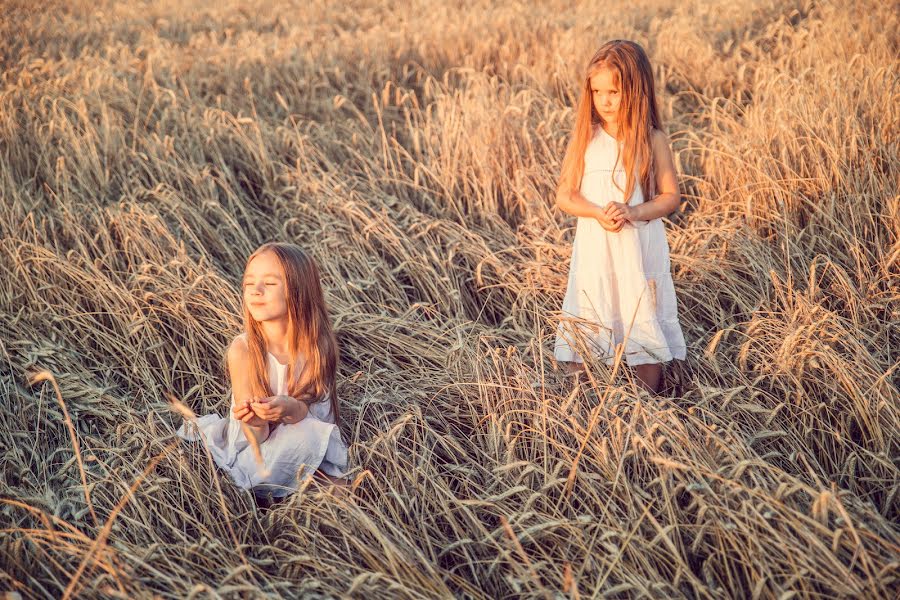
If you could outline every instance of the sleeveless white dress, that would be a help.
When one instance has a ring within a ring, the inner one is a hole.
[[[330,400],[310,404],[308,416],[298,423],[290,424],[280,423],[271,432],[269,436],[260,446],[263,464],[259,464],[238,420],[230,412],[225,419],[214,413],[197,418],[196,424],[185,422],[176,434],[189,441],[203,440],[216,464],[230,475],[237,485],[244,489],[253,489],[255,493],[270,493],[276,498],[295,492],[301,479],[310,476],[317,468],[334,477],[342,477],[347,469],[348,449],[342,439],[331,409]],[[267,357],[269,384],[275,395],[288,395],[286,376],[287,366],[280,364],[270,352]],[[235,405],[232,395],[231,408]]]
[[[616,344],[625,343],[624,360],[631,366],[686,358],[686,346],[678,318],[676,297],[670,270],[669,248],[662,219],[625,224],[618,233],[607,232],[594,218],[578,217],[572,253],[568,283],[554,350],[557,361],[584,362],[578,351],[581,336],[589,352],[609,364],[613,364]],[[585,168],[580,190],[587,200],[602,207],[611,201],[623,202],[626,178],[621,159],[616,166],[617,152],[622,145],[599,125],[585,152]],[[644,202],[641,186],[637,183],[628,204],[633,206]]]

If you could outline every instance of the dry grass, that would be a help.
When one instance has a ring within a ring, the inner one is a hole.
[[[49,6],[6,0],[0,33],[0,588],[32,597],[254,597],[259,596],[669,598],[896,597],[900,590],[900,399],[897,362],[900,342],[900,197],[898,193],[898,18],[889,3],[824,1],[670,2],[539,2],[442,8],[429,3],[260,1],[119,3],[57,2]],[[612,36],[637,39],[651,54],[687,203],[667,226],[689,360],[666,371],[667,398],[638,396],[628,374],[595,364],[580,384],[555,373],[549,353],[564,286],[574,222],[549,207],[570,121],[577,73],[596,45]],[[170,394],[198,413],[225,410],[224,347],[238,329],[238,278],[248,252],[267,239],[293,240],[318,258],[342,346],[341,393],[357,488],[350,501],[309,488],[263,513],[194,447],[172,443],[181,416],[169,407]]]

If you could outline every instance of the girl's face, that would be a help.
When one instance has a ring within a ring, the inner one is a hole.
[[[258,321],[276,320],[285,317],[287,313],[286,292],[286,284],[283,269],[275,253],[271,251],[265,251],[252,259],[247,266],[243,280],[243,300],[253,318]]]
[[[616,123],[621,99],[621,94],[618,85],[615,84],[615,79],[613,71],[607,68],[603,67],[594,75],[590,79],[593,104],[594,108],[601,118],[604,123]]]

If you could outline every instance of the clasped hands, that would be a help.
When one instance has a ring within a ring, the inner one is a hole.
[[[308,404],[305,398],[299,399],[286,395],[276,395],[262,398],[252,398],[236,404],[231,410],[234,418],[254,427],[261,427],[268,422],[275,423],[295,423],[301,421],[306,415],[308,411]]]
[[[596,219],[605,230],[612,232],[617,232],[622,229],[626,221],[632,221],[635,213],[634,208],[624,203],[611,201],[603,207],[600,207],[597,212]]]

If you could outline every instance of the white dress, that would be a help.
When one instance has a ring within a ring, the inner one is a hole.
[[[241,422],[233,417],[230,411],[228,417],[223,418],[216,414],[205,415],[196,419],[196,426],[186,421],[176,434],[189,441],[203,440],[216,464],[228,473],[239,487],[261,493],[269,492],[276,497],[287,496],[298,488],[300,479],[310,476],[317,469],[337,478],[346,473],[348,452],[332,413],[329,400],[310,404],[308,416],[298,423],[290,424],[280,423],[271,432],[269,437],[259,445],[264,465],[259,464],[241,427]],[[267,355],[269,383],[275,395],[287,395],[286,366],[279,363],[271,353]]]
[[[686,346],[678,318],[676,297],[670,270],[669,249],[662,219],[626,224],[618,233],[607,232],[594,218],[578,217],[568,281],[554,352],[557,361],[583,362],[576,337],[582,336],[588,350],[608,364],[613,364],[616,344],[625,342],[624,358],[629,366],[686,358]],[[599,125],[585,152],[585,168],[580,190],[586,200],[603,207],[610,201],[623,201],[626,178],[622,160],[616,165],[617,149],[622,146]],[[628,204],[634,206],[645,201],[638,181]],[[614,185],[613,176],[621,189]]]

